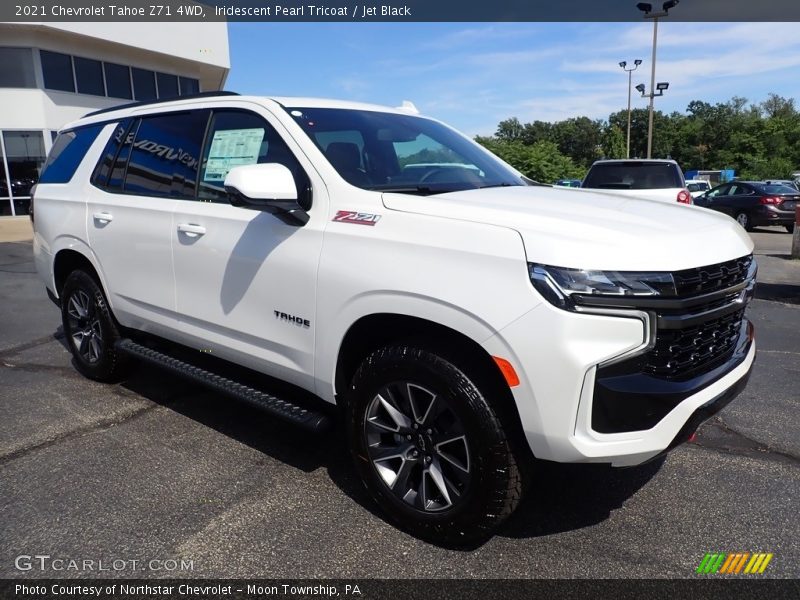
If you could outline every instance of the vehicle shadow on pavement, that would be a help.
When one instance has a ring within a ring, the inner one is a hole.
[[[325,466],[332,460],[338,460],[337,452],[333,452],[336,440],[333,433],[313,434],[288,424],[258,409],[156,368],[138,364],[133,374],[121,384],[122,387],[213,430],[250,447],[262,454],[307,473]]]
[[[265,456],[307,473],[324,468],[333,484],[364,509],[381,520],[387,519],[369,497],[352,466],[346,446],[343,426],[338,420],[330,432],[315,435],[288,425],[254,408],[186,382],[179,377],[145,366],[138,366],[131,378],[122,383],[122,387],[146,398],[252,448]],[[605,465],[572,465],[538,462],[529,494],[509,521],[498,531],[497,535],[514,538],[537,537],[591,526],[608,518],[612,511],[620,507],[656,474],[662,463],[662,459],[639,467],[615,469]],[[483,544],[450,548],[470,552]]]
[[[160,369],[141,364],[134,364],[129,377],[117,386],[124,394],[135,394],[249,447],[264,456],[256,462],[275,460],[308,474],[322,468],[326,470],[331,482],[353,501],[376,518],[387,521],[386,517],[370,498],[353,468],[345,440],[344,426],[334,414],[334,426],[331,431],[319,435],[305,432],[244,403],[236,401]],[[587,527],[606,520],[612,511],[619,508],[655,475],[664,461],[660,459],[639,467],[615,469],[605,465],[572,465],[537,461],[528,494],[509,521],[502,526],[496,535],[511,538],[538,537]],[[470,551],[479,548],[483,542],[463,546],[447,546],[451,550]],[[56,334],[56,340],[66,346],[63,336]]]
[[[757,282],[755,290],[755,297],[764,300],[775,301],[792,304],[800,304],[800,284],[771,283]]]
[[[658,473],[665,459],[661,457],[643,465],[627,468],[614,468],[608,465],[592,464],[563,464],[541,461],[536,463],[527,495],[515,513],[499,531],[499,535],[511,538],[523,538],[544,536],[588,527],[606,520],[614,510],[619,508]]]

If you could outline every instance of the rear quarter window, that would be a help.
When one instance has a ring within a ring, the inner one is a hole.
[[[86,154],[88,150],[103,128],[103,125],[94,125],[60,132],[57,137],[49,154],[41,175],[39,179],[39,184],[60,183],[67,183],[71,180]]]

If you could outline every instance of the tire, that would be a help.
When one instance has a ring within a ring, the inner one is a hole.
[[[371,496],[393,522],[416,537],[441,545],[465,545],[485,540],[514,510],[522,497],[522,476],[502,425],[488,398],[494,390],[486,383],[480,389],[475,381],[440,352],[434,352],[421,344],[388,346],[376,351],[364,360],[353,377],[347,404],[348,439],[357,470]]]
[[[74,359],[74,363],[78,371],[88,378],[103,382],[114,382],[122,379],[127,365],[115,348],[115,344],[120,338],[119,329],[110,311],[104,294],[95,279],[83,270],[75,270],[68,276],[61,292],[62,325],[66,340]]]
[[[741,212],[736,215],[736,221],[748,232],[753,230],[753,226],[752,221],[747,213]]]
[[[785,225],[785,227],[788,233],[794,233],[795,225],[796,224],[787,224],[789,225]]]

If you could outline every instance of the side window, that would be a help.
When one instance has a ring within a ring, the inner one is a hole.
[[[731,195],[747,195],[752,194],[752,190],[748,188],[741,185],[732,185],[730,190],[728,193]]]
[[[310,207],[309,180],[301,166],[284,141],[271,125],[261,117],[253,113],[234,109],[214,111],[203,156],[198,195],[199,201],[228,203],[228,196],[224,189],[224,179],[233,167],[261,163],[279,163],[290,169],[297,185],[299,202],[306,208]]]
[[[61,132],[56,139],[50,152],[42,174],[39,179],[39,183],[66,183],[70,181],[89,148],[102,130],[104,125],[93,125],[87,127]]]
[[[122,144],[112,166],[107,186],[110,191],[123,192],[124,180],[135,137],[141,121],[137,119],[132,125],[124,137]]]
[[[135,134],[124,179],[123,192],[132,194],[167,197],[181,199],[191,199],[195,197],[198,163],[209,112],[204,110],[186,112],[172,113],[143,117]],[[112,182],[116,173],[112,173]]]
[[[729,191],[731,188],[730,184],[725,186],[714,189],[708,193],[708,197],[718,197],[728,195]]]
[[[125,119],[117,124],[106,145],[99,159],[92,176],[91,182],[98,187],[105,187],[109,181],[109,176],[125,139],[133,123],[133,119]],[[121,188],[122,179],[120,175],[117,187]],[[123,161],[122,173],[124,176],[124,163]],[[127,161],[127,153],[124,160]],[[131,139],[128,144],[132,143]]]

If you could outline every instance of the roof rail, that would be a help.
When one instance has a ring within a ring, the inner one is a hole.
[[[85,114],[82,118],[98,115],[119,110],[155,104],[159,104],[172,101],[214,97],[236,96],[240,95],[236,92],[224,91],[214,91],[212,92],[204,92],[196,94],[179,96],[167,99],[160,99],[154,100],[133,102],[98,110]]]

